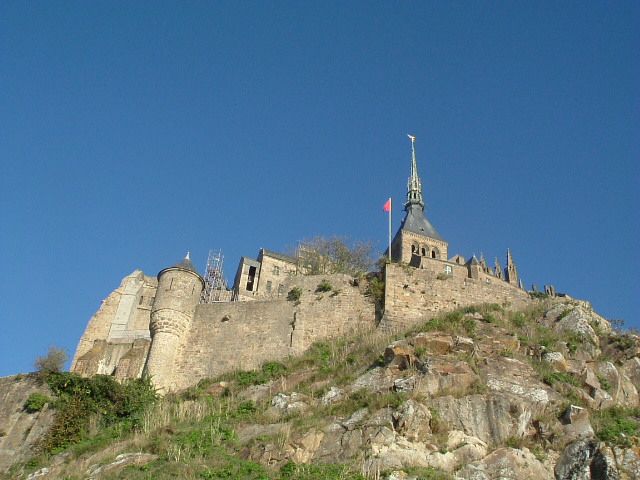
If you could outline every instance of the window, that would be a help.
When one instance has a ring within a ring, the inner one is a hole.
[[[280,284],[278,286],[278,296],[282,296],[284,293],[284,285]]]
[[[450,275],[452,275],[453,271],[452,266],[448,265],[446,265],[445,268],[445,274]]]
[[[250,266],[246,285],[246,290],[251,291],[253,291],[255,277],[256,271],[256,267],[254,266]]]
[[[277,276],[280,274],[280,267],[278,266],[274,266],[273,270],[273,274]]]
[[[266,284],[266,289],[267,293],[271,293],[272,289],[272,281],[267,281]]]
[[[423,247],[421,250],[422,256],[426,256],[426,249]]]

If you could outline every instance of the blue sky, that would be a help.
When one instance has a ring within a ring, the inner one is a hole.
[[[381,208],[388,195],[394,198],[394,231],[400,222],[410,159],[409,132],[414,134],[429,219],[450,245],[450,253],[503,258],[510,247],[526,285],[552,283],[559,290],[590,301],[601,314],[640,328],[638,275],[640,119],[640,3],[633,1],[605,2],[42,2],[4,1],[0,3],[0,283],[0,376],[31,370],[34,359],[55,344],[72,354],[89,318],[125,275],[139,267],[150,275],[179,260],[188,249],[202,270],[209,248],[223,249],[227,278],[233,278],[240,255],[255,256],[261,247],[282,251],[313,235],[341,235],[372,242],[381,252],[386,244],[387,219]]]

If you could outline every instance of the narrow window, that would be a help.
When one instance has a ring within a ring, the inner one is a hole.
[[[280,274],[280,267],[278,266],[274,266],[273,270],[273,274],[277,276]]]
[[[254,287],[254,283],[256,271],[256,267],[254,266],[249,267],[249,271],[247,279],[246,290],[251,291],[253,291]]]
[[[432,258],[436,258],[436,252],[435,250],[431,252],[431,256]]]
[[[280,284],[278,286],[278,296],[282,296],[284,293],[284,285]]]
[[[139,300],[139,305],[142,305],[144,300],[144,298],[142,295]]]
[[[272,281],[267,281],[266,284],[266,289],[267,293],[271,293],[272,289]]]
[[[423,246],[421,253],[422,251],[422,256],[426,256],[426,250]]]

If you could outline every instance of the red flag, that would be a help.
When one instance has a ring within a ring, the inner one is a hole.
[[[391,199],[390,197],[384,205],[383,208],[384,212],[390,212],[391,210]]]

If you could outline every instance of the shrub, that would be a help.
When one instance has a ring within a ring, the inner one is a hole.
[[[302,289],[299,287],[294,287],[288,292],[287,296],[287,300],[290,301],[298,301],[301,297],[302,293]]]
[[[333,288],[331,284],[328,280],[324,279],[318,284],[318,285],[315,291],[317,293],[323,293],[331,291]]]
[[[108,436],[110,428],[119,434],[136,429],[141,425],[143,412],[149,406],[154,403],[157,397],[153,386],[148,378],[131,380],[120,385],[112,376],[98,375],[91,378],[85,378],[73,373],[49,373],[46,380],[53,393],[57,396],[55,417],[52,425],[40,442],[39,447],[46,452],[58,452],[89,437],[89,424],[92,417],[97,418],[99,424],[102,428],[101,435]]]
[[[29,413],[34,413],[40,411],[45,405],[51,401],[49,397],[43,394],[36,392],[30,394],[25,403],[23,409]]]
[[[381,279],[376,276],[370,278],[365,294],[366,295],[372,297],[374,301],[377,305],[382,305],[384,301],[385,289],[385,282]]]
[[[38,373],[45,376],[51,373],[61,372],[63,369],[68,357],[66,352],[62,349],[52,346],[45,357],[37,357],[34,363],[35,368]]]
[[[547,294],[543,292],[536,291],[533,291],[529,292],[530,297],[536,299],[544,299],[548,298],[548,294]]]

